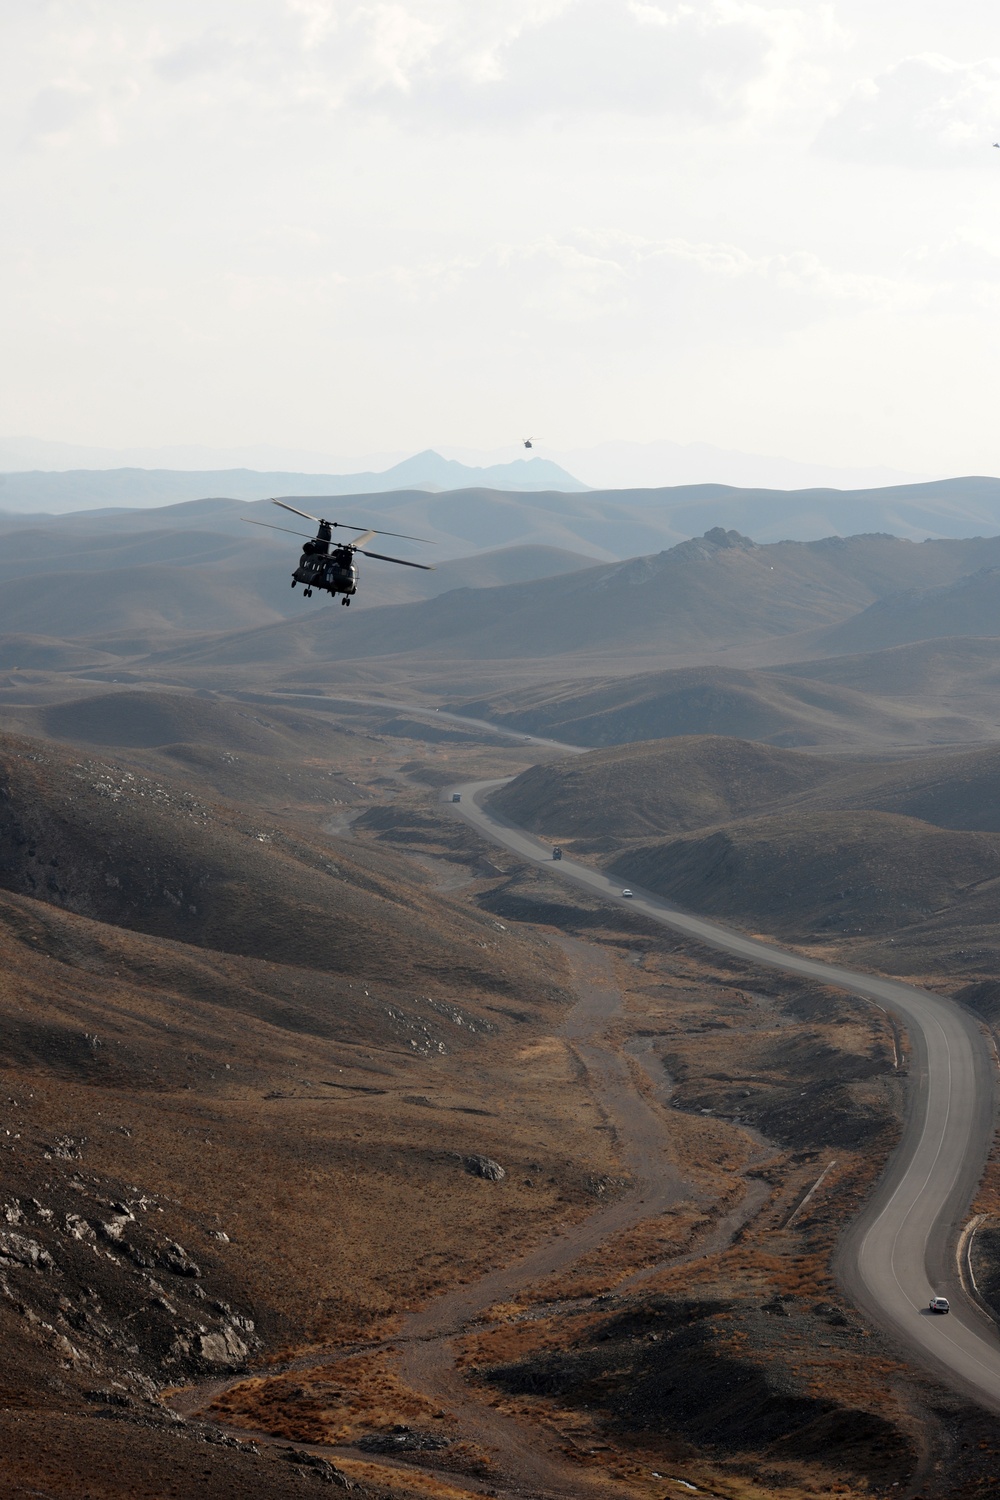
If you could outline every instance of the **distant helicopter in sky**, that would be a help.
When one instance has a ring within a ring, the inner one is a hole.
[[[433,566],[396,558],[369,551],[364,544],[377,535],[386,535],[417,541],[428,540],[405,535],[362,528],[315,517],[280,499],[272,499],[272,503],[316,524],[318,529],[315,538],[307,538],[299,563],[292,575],[292,589],[299,583],[303,584],[305,597],[310,597],[317,588],[335,595],[342,594],[342,604],[348,607],[357,589],[357,570],[353,562],[356,553],[405,566],[431,571]],[[361,533],[351,541],[333,542],[332,531],[336,527]],[[251,524],[260,525],[297,536],[306,535],[250,518],[241,518]]]
[[[529,437],[522,439],[523,445],[526,449],[532,449],[534,441],[535,440]]]

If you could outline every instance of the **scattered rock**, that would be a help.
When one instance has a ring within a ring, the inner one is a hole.
[[[19,1233],[8,1231],[0,1233],[0,1260],[40,1270],[50,1269],[55,1265],[50,1254],[35,1241]]]
[[[135,1222],[133,1215],[127,1211],[114,1214],[110,1219],[100,1222],[100,1232],[103,1238],[113,1241],[120,1241],[124,1230],[127,1225]]]
[[[812,1311],[814,1315],[821,1318],[832,1326],[843,1327],[848,1325],[848,1321],[841,1309],[829,1303],[819,1302],[813,1306]]]
[[[490,1181],[500,1181],[506,1177],[506,1170],[493,1159],[479,1155],[473,1155],[465,1158],[465,1168],[469,1173]]]
[[[217,1367],[231,1367],[243,1365],[249,1352],[248,1347],[231,1323],[226,1323],[219,1331],[201,1334],[196,1341],[196,1351],[202,1360]]]
[[[89,1222],[80,1215],[75,1213],[68,1213],[65,1217],[65,1231],[72,1238],[78,1240],[94,1240],[95,1232]]]
[[[84,1392],[85,1399],[91,1402],[126,1408],[134,1407],[134,1400],[124,1389],[116,1388],[99,1388],[89,1390]]]
[[[281,1451],[281,1456],[288,1461],[306,1467],[322,1481],[347,1490],[353,1489],[353,1485],[342,1471],[318,1456],[299,1449],[289,1447]]]
[[[79,1160],[82,1156],[82,1147],[86,1142],[86,1138],[82,1138],[78,1141],[67,1135],[59,1138],[56,1143],[51,1149],[51,1155],[59,1159],[70,1160]]]
[[[415,1431],[404,1425],[397,1425],[391,1431],[370,1433],[361,1438],[356,1445],[364,1451],[384,1453],[395,1452],[437,1451],[449,1446],[450,1440],[438,1434]]]
[[[166,1246],[158,1252],[156,1262],[161,1268],[177,1275],[194,1278],[199,1278],[202,1274],[200,1269],[183,1248],[175,1242],[168,1242]]]

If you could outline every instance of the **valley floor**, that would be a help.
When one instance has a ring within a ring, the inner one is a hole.
[[[200,872],[217,868],[212,925],[182,938],[171,880],[155,932],[115,925],[129,894],[94,880],[95,916],[72,910],[73,883],[95,868],[86,802],[61,804],[59,850],[25,842],[3,894],[5,1224],[0,1227],[0,1327],[10,1354],[0,1417],[0,1494],[284,1495],[344,1480],[370,1496],[654,1497],[697,1492],[738,1500],[889,1493],[973,1497],[999,1472],[991,1420],[913,1369],[839,1292],[831,1262],[841,1228],[860,1209],[898,1140],[906,1090],[907,1038],[885,1015],[846,994],[664,932],[640,914],[568,888],[460,824],[437,800],[457,780],[512,775],[539,757],[538,746],[357,712],[341,716],[325,748],[329,718],[232,701],[220,745],[68,750],[66,767],[132,827],[130,776],[175,799],[142,824],[146,844]],[[277,903],[293,878],[308,922],[308,951],[297,955],[287,919],[262,925],[240,890],[246,887]],[[26,739],[11,754],[12,775],[48,795],[64,773],[50,740]],[[242,931],[248,952],[211,946]],[[175,1251],[200,1263],[187,1275]]]

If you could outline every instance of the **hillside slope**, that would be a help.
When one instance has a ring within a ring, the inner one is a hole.
[[[531,768],[491,795],[490,805],[521,826],[560,838],[628,840],[671,830],[689,830],[738,818],[819,786],[839,774],[840,761],[719,737],[700,736],[622,746]]]
[[[785,936],[882,934],[917,923],[966,901],[974,889],[994,903],[1000,887],[1000,833],[960,833],[939,829],[914,819],[873,812],[804,813],[732,823],[721,829],[633,846],[608,864],[610,870],[690,909],[763,928]],[[955,915],[953,911],[949,941],[955,942]],[[959,911],[958,926],[969,916]]]
[[[588,1207],[587,1175],[611,1168],[602,1137],[574,1123],[575,1075],[524,1063],[523,1051],[544,1053],[564,998],[557,989],[558,954],[434,895],[399,858],[336,841],[274,838],[232,810],[204,807],[169,783],[141,777],[112,761],[7,737],[0,741],[0,1054],[4,1183],[0,1280],[3,1492],[124,1499],[154,1493],[228,1500],[277,1500],[337,1475],[290,1464],[297,1450],[225,1439],[201,1421],[181,1422],[163,1403],[166,1390],[233,1376],[294,1348],[380,1339],[392,1333],[399,1309],[506,1261]],[[355,1434],[411,1417],[414,1405],[374,1376],[349,1408]],[[499,1188],[465,1168],[470,1154],[502,1155],[509,1175]],[[201,890],[196,913],[179,906],[181,881]],[[275,922],[288,929],[281,961]],[[361,1500],[386,1493],[358,1484]],[[532,1161],[540,1180],[523,1186]]]
[[[547,684],[457,705],[458,710],[502,725],[576,744],[602,746],[688,735],[723,735],[781,746],[837,747],[957,741],[979,737],[983,727],[966,715],[938,707],[933,700],[907,704],[856,690],[850,686],[811,680],[805,667],[797,677],[773,670],[702,667]]]
[[[892,760],[846,755],[823,757],[729,739],[689,737],[605,749],[528,770],[493,794],[491,804],[513,821],[600,862],[625,883],[643,886],[681,905],[789,938],[890,939],[890,953],[867,949],[863,961],[908,972],[923,965],[978,973],[1000,959],[995,932],[995,904],[1000,892],[1000,747]]]
[[[230,631],[310,616],[308,603],[288,585],[303,539],[312,533],[308,522],[285,516],[301,537],[247,525],[240,519],[248,506],[221,518],[210,504],[170,523],[161,511],[140,514],[142,526],[131,513],[70,517],[56,526],[34,518],[18,527],[7,521],[0,557],[0,635],[43,636],[74,640],[134,633],[148,643],[173,633]],[[365,609],[432,597],[453,588],[482,588],[568,573],[592,564],[592,557],[558,548],[514,546],[441,560],[431,549],[401,540],[385,547],[386,553],[437,565],[430,571],[393,566],[376,560],[360,559],[361,587],[354,604]],[[255,507],[259,517],[282,519],[270,506]]]
[[[292,663],[419,652],[442,659],[536,658],[573,652],[622,650],[652,656],[711,650],[796,636],[850,619],[877,599],[917,584],[950,582],[1000,556],[1000,539],[915,544],[889,536],[871,535],[805,544],[786,542],[760,547],[740,534],[717,529],[658,554],[590,568],[556,578],[484,590],[454,590],[421,604],[385,608],[375,614],[331,619],[327,610],[294,625],[272,626],[192,645],[163,656],[163,662],[203,666]]]
[[[620,558],[660,549],[716,526],[747,532],[763,543],[790,538],[805,541],[875,530],[919,541],[928,536],[958,538],[1000,532],[1000,479],[979,476],[851,490],[824,488],[780,490],[710,483],[648,488],[597,488],[583,494],[566,493],[575,486],[537,460],[510,466],[507,475],[446,468],[437,478],[445,494],[405,486],[424,483],[427,477],[401,467],[380,476],[355,476],[356,490],[347,477],[240,470],[195,472],[128,470],[0,475],[0,529],[4,522],[3,510],[77,511],[82,507],[134,506],[181,509],[212,506],[233,512],[266,496],[297,495],[307,500],[336,495],[345,520],[366,519],[391,530],[434,537],[453,554],[526,542]],[[242,497],[237,500],[205,500],[209,496]],[[457,482],[472,487],[447,489]]]
[[[506,727],[582,745],[601,746],[690,734],[717,734],[787,746],[857,747],[954,745],[995,738],[1000,732],[1000,638],[953,637],[846,656],[822,657],[756,670],[714,666],[559,679],[495,692],[486,697],[454,702],[455,709]]]
[[[398,860],[358,849],[332,857],[324,842],[290,834],[253,815],[201,802],[188,791],[123,768],[113,761],[83,758],[4,735],[0,740],[0,886],[102,922],[191,945],[328,972],[417,984],[433,979],[465,994],[482,985],[508,987],[502,969],[484,964],[482,942],[490,924],[463,909],[435,901],[411,882]]]
[[[1000,569],[988,566],[950,584],[926,589],[906,590],[875,602],[855,618],[824,633],[819,640],[825,652],[872,650],[940,637],[1000,637]]]

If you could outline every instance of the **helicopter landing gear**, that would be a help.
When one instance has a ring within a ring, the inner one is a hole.
[[[345,596],[342,600],[342,606],[349,606],[351,601],[350,602],[350,598]]]
[[[291,588],[294,589],[296,588],[296,583],[297,581],[293,578],[291,582]]]
[[[306,588],[304,591],[304,596],[308,598],[312,596],[313,591],[312,588]]]

